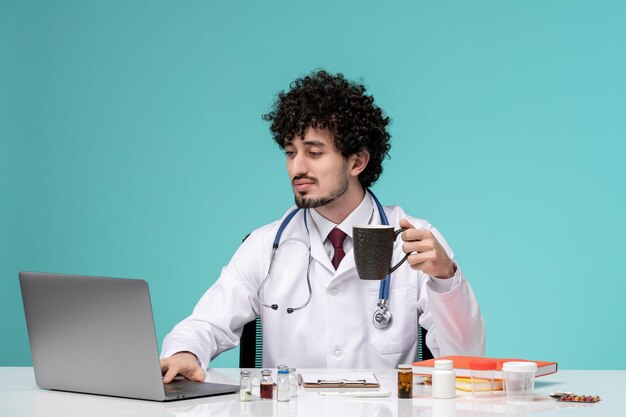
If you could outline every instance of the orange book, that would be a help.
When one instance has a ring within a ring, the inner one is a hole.
[[[434,368],[434,361],[440,359],[449,359],[453,361],[453,366],[456,377],[470,377],[469,362],[475,359],[491,359],[496,361],[497,365],[496,370],[493,377],[497,379],[502,379],[502,363],[510,361],[520,361],[535,362],[537,365],[536,377],[552,374],[557,372],[557,362],[539,361],[531,361],[524,359],[485,358],[481,357],[465,356],[459,356],[451,355],[419,362],[412,363],[414,374],[421,375],[432,375]]]

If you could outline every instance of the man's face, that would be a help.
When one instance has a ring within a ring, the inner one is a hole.
[[[291,179],[296,205],[302,208],[314,208],[326,205],[341,197],[348,189],[350,176],[348,162],[334,146],[332,133],[327,130],[308,127],[305,132],[304,137],[296,136],[291,142],[287,142],[285,146],[286,161],[288,174]]]

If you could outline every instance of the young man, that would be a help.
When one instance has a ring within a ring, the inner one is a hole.
[[[293,82],[289,91],[280,93],[273,109],[264,119],[271,122],[271,131],[278,145],[285,151],[287,169],[298,210],[289,221],[284,221],[295,208],[290,208],[280,220],[255,230],[240,247],[215,283],[198,302],[191,316],[179,323],[164,339],[161,363],[166,384],[179,373],[191,380],[204,381],[204,370],[217,355],[238,345],[243,325],[260,315],[263,323],[263,365],[268,368],[284,363],[301,368],[387,368],[414,361],[418,351],[418,323],[428,330],[426,343],[435,356],[453,354],[484,355],[484,323],[475,297],[441,234],[426,221],[409,216],[399,207],[383,207],[390,225],[407,229],[394,247],[394,263],[408,253],[408,260],[392,276],[387,305],[393,318],[389,327],[377,328],[372,318],[377,309],[380,281],[359,280],[352,251],[352,225],[382,223],[382,217],[373,196],[368,190],[382,172],[382,162],[389,150],[388,119],[362,86],[348,81],[341,75],[319,71]],[[271,252],[280,229],[282,233],[275,257]]]

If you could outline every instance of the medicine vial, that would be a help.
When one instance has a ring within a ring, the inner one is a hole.
[[[289,401],[290,397],[290,388],[289,371],[287,365],[281,365],[278,367],[277,380],[277,401],[284,402]]]
[[[240,380],[240,401],[244,402],[251,401],[252,399],[251,380],[249,371],[241,371]]]
[[[397,384],[398,398],[413,398],[413,376],[412,367],[408,366],[400,365],[398,369],[398,379]]]
[[[290,368],[289,370],[290,392],[290,397],[293,398],[297,396],[297,391],[299,383],[298,382],[298,378],[297,373],[295,368]]]
[[[266,369],[262,371],[262,377],[260,383],[260,396],[261,400],[273,400],[273,381],[271,375],[271,371]]]
[[[443,399],[450,399],[454,398],[456,393],[455,382],[455,374],[453,370],[453,364],[452,360],[445,360],[435,360],[435,368],[432,374],[432,398]]]

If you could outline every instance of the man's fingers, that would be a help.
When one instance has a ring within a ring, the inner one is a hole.
[[[178,374],[178,368],[176,367],[170,366],[167,370],[166,374],[163,378],[163,382],[166,383],[171,383]]]
[[[414,252],[421,253],[429,251],[434,249],[433,241],[428,240],[421,241],[409,241],[404,243],[402,248],[405,253],[410,253]]]
[[[164,373],[163,382],[168,383],[172,382],[179,374],[190,380],[194,381],[203,382],[205,378],[205,374],[200,366],[196,356],[192,353],[188,352],[180,352],[160,361],[162,373]]]
[[[173,381],[179,374],[191,381],[204,382],[205,378],[205,374],[203,370],[199,367],[195,367],[192,369],[181,369],[177,367],[172,366],[168,368],[168,369],[163,379],[163,383],[169,383]]]
[[[428,230],[421,229],[417,229],[411,228],[413,229],[409,229],[402,233],[402,240],[406,242],[417,241],[427,239],[431,238],[433,233]]]
[[[434,261],[436,259],[436,255],[434,251],[429,251],[422,253],[416,253],[409,255],[407,260],[412,268],[422,269],[423,265],[428,262]]]
[[[191,374],[187,375],[185,375],[186,378],[192,381],[200,382],[204,382],[205,380],[205,374],[203,370],[199,367],[196,368]]]
[[[399,224],[401,228],[408,229],[414,229],[414,226],[406,219],[401,219]]]

